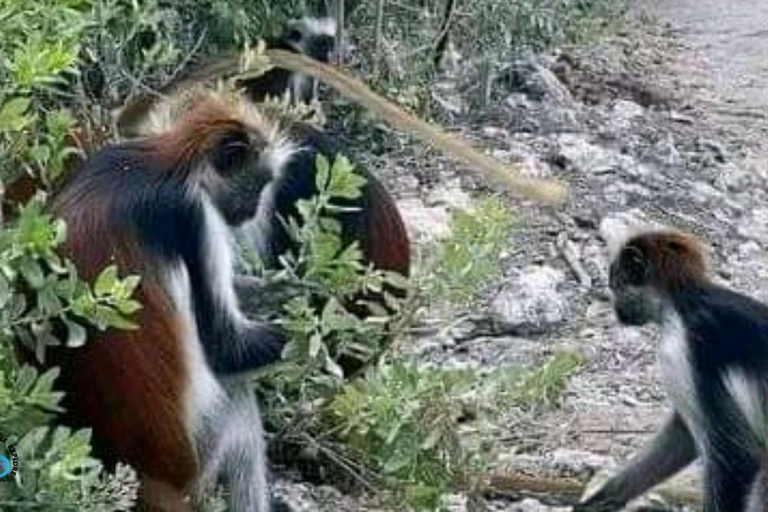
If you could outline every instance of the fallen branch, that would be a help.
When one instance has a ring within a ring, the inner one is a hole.
[[[561,478],[539,477],[516,473],[511,474],[493,475],[487,487],[481,492],[484,496],[494,499],[500,498],[517,500],[525,498],[534,498],[545,504],[557,506],[567,506],[576,504],[586,489],[587,482],[572,478]],[[701,495],[698,491],[673,485],[666,485],[653,491],[667,503],[676,507],[686,506],[696,508],[702,505]]]

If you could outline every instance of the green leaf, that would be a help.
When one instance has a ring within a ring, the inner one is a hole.
[[[328,184],[330,173],[330,165],[328,160],[325,155],[318,153],[316,157],[315,164],[317,173],[316,174],[316,187],[318,191],[325,191]]]
[[[12,295],[11,285],[7,278],[4,276],[2,271],[0,271],[0,311],[11,301]]]
[[[31,258],[27,257],[20,260],[19,263],[19,270],[29,285],[34,289],[40,289],[45,283],[45,276],[39,263]]]
[[[119,312],[125,315],[130,315],[136,312],[142,308],[141,303],[135,300],[127,299],[119,302],[116,306]]]
[[[0,109],[0,132],[6,131],[11,132],[16,132],[20,131],[32,122],[32,118],[26,115],[30,105],[30,100],[26,97],[17,97],[6,102]]]
[[[87,332],[85,328],[79,324],[73,321],[64,319],[64,322],[67,328],[67,333],[66,346],[73,348],[84,346],[87,340]]]
[[[111,327],[122,330],[133,330],[138,329],[138,325],[128,320],[118,312],[112,308],[101,306],[97,306],[97,317],[104,327]]]
[[[104,268],[97,278],[94,284],[94,294],[98,297],[103,297],[112,294],[119,282],[117,266],[111,265]]]
[[[321,334],[313,334],[309,339],[309,349],[308,353],[309,357],[313,359],[317,357],[321,350],[324,344],[322,338]]]

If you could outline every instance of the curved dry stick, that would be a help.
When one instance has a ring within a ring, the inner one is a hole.
[[[523,177],[512,167],[502,165],[491,158],[484,155],[459,138],[451,135],[437,127],[406,112],[394,104],[382,98],[362,82],[332,67],[301,55],[282,50],[269,49],[264,52],[272,65],[310,76],[327,84],[343,95],[367,108],[402,131],[412,135],[450,154],[466,163],[470,169],[479,171],[493,181],[520,195],[546,203],[555,204],[564,202],[568,194],[567,186],[562,182]]]

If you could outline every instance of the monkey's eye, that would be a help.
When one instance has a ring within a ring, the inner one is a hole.
[[[647,262],[641,251],[633,247],[628,247],[621,253],[619,268],[616,269],[616,273],[620,274],[622,282],[632,285],[644,285],[648,277],[649,270]]]
[[[295,29],[290,29],[287,33],[285,37],[287,41],[291,42],[296,43],[300,42],[302,39],[302,34],[300,30],[293,28]]]
[[[250,146],[250,142],[247,134],[243,131],[235,131],[225,134],[211,155],[211,163],[216,170],[223,174],[240,165],[245,161]]]

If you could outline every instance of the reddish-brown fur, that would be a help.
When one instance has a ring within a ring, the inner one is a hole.
[[[632,238],[624,247],[637,249],[650,261],[653,272],[651,278],[654,285],[662,290],[676,290],[692,284],[702,283],[708,280],[703,248],[698,240],[692,235],[685,233],[670,231],[668,232],[655,232],[638,235]]]
[[[244,129],[244,125],[233,112],[231,108],[218,98],[211,95],[196,95],[189,102],[195,107],[180,118],[179,122],[175,128],[156,138],[152,143],[152,147],[158,159],[164,163],[164,167],[171,167],[177,172],[183,173],[185,179],[194,162],[212,150],[214,145],[220,140],[222,136],[235,130]],[[264,145],[263,139],[259,144]]]
[[[367,206],[366,215],[366,237],[363,248],[367,261],[371,262],[375,268],[397,272],[407,277],[410,271],[410,245],[407,231],[394,201],[382,184],[378,180],[372,179],[368,183],[371,200]]]
[[[66,221],[69,233],[62,252],[74,262],[82,278],[92,281],[107,264],[116,263],[122,274],[139,274],[142,280],[136,296],[143,306],[133,319],[140,327],[136,330],[89,331],[88,345],[79,349],[56,348],[49,351],[47,364],[61,365],[59,385],[66,393],[67,416],[73,423],[93,428],[95,445],[100,456],[109,461],[126,461],[139,472],[144,482],[143,495],[150,508],[166,510],[183,510],[188,508],[181,498],[197,474],[195,453],[185,425],[184,395],[189,377],[182,345],[187,334],[157,272],[159,262],[149,259],[139,241],[130,233],[116,229],[109,217],[109,197],[95,197],[101,191],[91,186],[87,179],[79,179],[63,191],[53,205],[53,212]],[[157,180],[165,180],[171,173],[186,180],[197,167],[195,163],[228,130],[241,125],[224,104],[211,100],[203,103],[168,134],[135,147]],[[115,161],[114,172],[141,172],[131,166]],[[109,194],[121,194],[120,189]]]

